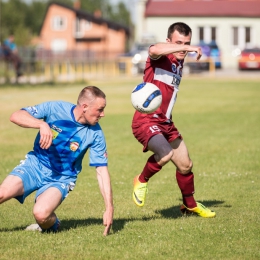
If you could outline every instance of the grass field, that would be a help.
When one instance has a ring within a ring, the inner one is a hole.
[[[143,154],[141,145],[132,137],[131,126],[132,115],[134,111],[130,103],[130,92],[140,79],[89,82],[105,90],[107,97],[106,117],[101,120],[101,125],[105,133],[108,147],[109,163],[113,189],[115,210],[113,229],[110,236],[103,237],[102,214],[104,209],[103,200],[99,191],[94,169],[88,166],[88,157],[85,158],[83,170],[79,177],[76,187],[56,212],[62,222],[61,232],[54,234],[46,234],[24,231],[25,227],[34,222],[32,214],[34,194],[28,197],[22,206],[14,199],[0,205],[0,259],[88,259],[92,260],[101,259],[146,259],[260,259],[260,205],[259,201],[260,187],[259,181],[260,157],[260,80],[203,79],[193,78],[183,79],[174,112],[174,121],[184,138],[194,164],[196,199],[217,212],[217,217],[213,219],[204,219],[196,216],[182,217],[179,211],[181,196],[175,180],[175,170],[172,164],[168,164],[150,180],[146,203],[143,208],[137,208],[132,201],[132,178],[140,173],[149,154]],[[75,102],[78,94],[84,85],[51,86],[10,86],[0,87],[0,140],[2,147],[0,151],[0,183],[32,147],[37,130],[19,128],[9,122],[9,117],[12,112],[24,106],[31,105],[48,100],[64,100]]]

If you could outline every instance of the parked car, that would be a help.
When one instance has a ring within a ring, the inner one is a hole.
[[[260,48],[247,48],[243,50],[242,49],[238,62],[238,66],[239,70],[255,70],[260,69]]]
[[[196,53],[190,53],[188,54],[189,62],[187,62],[187,66],[188,66],[191,73],[194,72],[209,70],[210,68],[210,64],[209,59],[210,57],[213,61],[215,66],[215,68],[219,69],[222,67],[221,58],[221,53],[219,48],[215,41],[211,41],[208,45],[203,41],[202,41],[196,46],[200,46],[202,50],[202,56],[199,62],[194,61],[195,57],[196,57]]]
[[[134,66],[137,70],[138,73],[143,73],[143,72],[145,68],[146,62],[148,55],[148,50],[151,44],[145,43],[138,43],[140,44],[136,44],[132,50],[131,49],[130,56],[134,57],[132,58],[132,62]]]
[[[131,62],[132,62],[135,73],[143,73],[145,68],[146,62],[146,60],[148,56],[148,52],[149,46],[152,44],[143,43],[139,43],[141,44],[135,44],[133,48],[128,52],[121,55],[118,57],[127,57],[131,58]],[[119,63],[119,69],[123,71],[126,69],[126,65],[124,61],[120,62]]]

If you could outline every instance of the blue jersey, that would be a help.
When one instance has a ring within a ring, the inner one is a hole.
[[[4,54],[8,56],[9,55],[10,55],[12,51],[13,51],[17,48],[15,43],[9,41],[11,40],[7,39],[6,39],[3,44],[4,48],[5,46],[4,50]]]
[[[30,107],[22,108],[34,117],[38,119],[42,119],[47,123],[48,123],[53,133],[53,139],[52,144],[49,149],[42,149],[39,144],[40,137],[40,133],[37,134],[34,144],[34,153],[42,164],[58,174],[76,177],[80,172],[82,168],[82,159],[89,148],[89,156],[90,166],[107,166],[107,162],[106,141],[102,130],[99,124],[93,125],[84,125],[77,122],[74,116],[73,111],[76,106],[68,102],[60,101],[53,101],[51,102],[46,102]]]

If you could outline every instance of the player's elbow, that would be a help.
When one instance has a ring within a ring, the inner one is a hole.
[[[15,123],[16,119],[16,112],[15,112],[13,113],[12,113],[9,119],[12,123]]]
[[[28,113],[24,110],[19,110],[15,111],[10,117],[10,120],[12,123],[19,124],[19,121],[20,123],[22,119],[20,118],[23,118],[25,113]]]
[[[160,50],[157,45],[152,45],[151,47],[150,45],[149,52],[149,56],[153,58],[157,58],[156,57],[160,56]]]
[[[14,111],[16,112],[12,113],[9,119],[12,123],[16,123],[18,121],[19,117],[19,111]]]

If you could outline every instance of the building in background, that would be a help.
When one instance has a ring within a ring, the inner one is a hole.
[[[76,1],[73,8],[61,3],[51,2],[48,6],[40,32],[38,44],[39,48],[42,52],[38,51],[38,55],[40,52],[43,58],[48,56],[59,55],[64,57],[70,55],[74,58],[83,58],[86,53],[88,57],[93,57],[97,58],[99,56],[105,58],[113,57],[125,52],[126,45],[129,35],[129,28],[102,18],[101,11],[96,11],[94,15],[80,9],[79,1]]]
[[[161,41],[165,42],[167,35],[167,30],[170,24],[181,21],[187,23],[193,30],[192,44],[198,44],[202,42],[208,44],[212,42],[216,42],[221,52],[222,68],[237,68],[237,57],[244,48],[253,47],[260,47],[260,0],[138,0],[136,7],[136,25],[135,38],[136,42],[141,42],[144,35],[153,35],[157,41]]]

